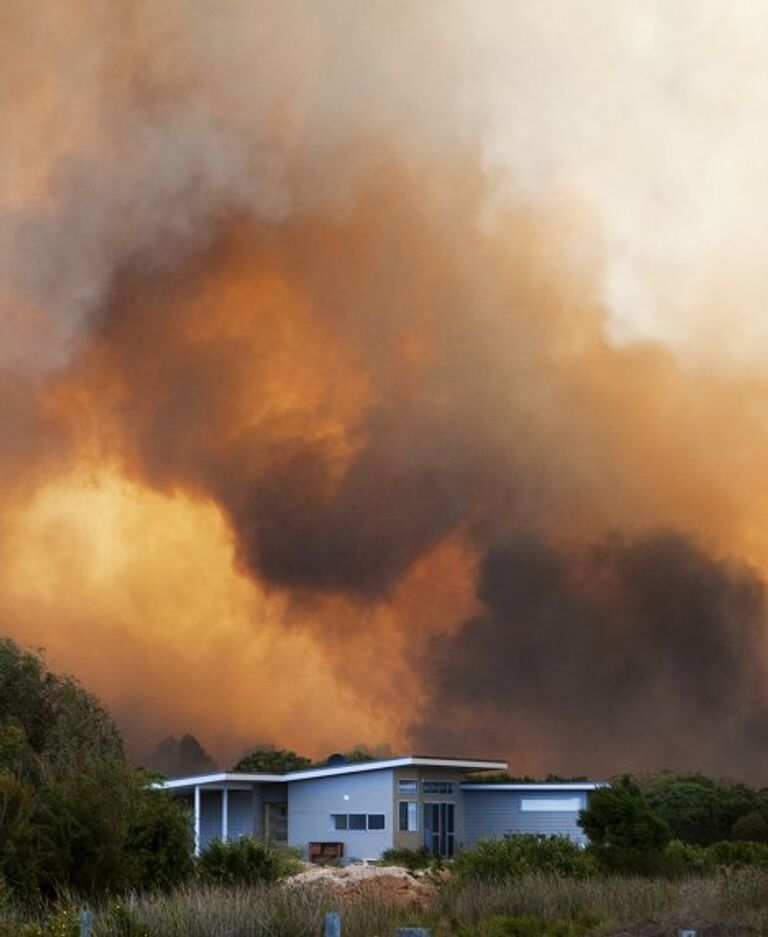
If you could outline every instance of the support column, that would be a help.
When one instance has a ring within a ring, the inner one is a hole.
[[[228,789],[225,787],[222,791],[222,803],[221,826],[221,841],[226,843],[228,840],[228,806],[229,808],[228,799]]]
[[[201,836],[201,793],[199,785],[195,785],[194,790],[194,852],[195,856],[200,856]]]

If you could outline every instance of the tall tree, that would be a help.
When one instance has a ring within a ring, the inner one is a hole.
[[[149,788],[146,777],[128,763],[118,729],[102,704],[71,677],[50,673],[39,656],[25,651],[10,639],[0,639],[0,877],[13,892],[26,896],[51,895],[68,888],[82,894],[103,893],[129,887],[161,887],[188,874],[191,861],[191,838],[188,820],[182,808],[164,792]],[[167,860],[163,870],[140,858],[148,841],[162,854],[164,843],[174,845],[163,853]]]

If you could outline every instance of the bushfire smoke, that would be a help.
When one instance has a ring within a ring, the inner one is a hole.
[[[597,772],[679,765],[759,774],[768,719],[767,544],[761,512],[768,496],[767,343],[759,307],[768,250],[763,204],[768,135],[753,121],[765,84],[762,6],[680,3],[666,11],[644,4],[381,3],[139,2],[8,4],[2,10],[0,108],[8,137],[0,163],[0,611],[3,628],[85,679],[117,712],[138,752],[165,736],[193,732],[224,761],[256,737],[320,754],[362,741],[452,751],[481,748],[512,758],[516,769]]]

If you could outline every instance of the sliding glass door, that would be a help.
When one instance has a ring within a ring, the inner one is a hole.
[[[441,802],[426,802],[424,806],[424,846],[432,855],[442,857],[452,857],[454,853],[455,813],[455,803]]]

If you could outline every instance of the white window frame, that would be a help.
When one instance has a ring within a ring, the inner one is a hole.
[[[578,796],[564,797],[550,797],[544,798],[522,798],[520,802],[520,808],[521,812],[552,812],[575,813],[583,808],[582,798]]]
[[[398,779],[398,794],[419,794],[419,783],[418,778],[413,778],[404,778]]]

